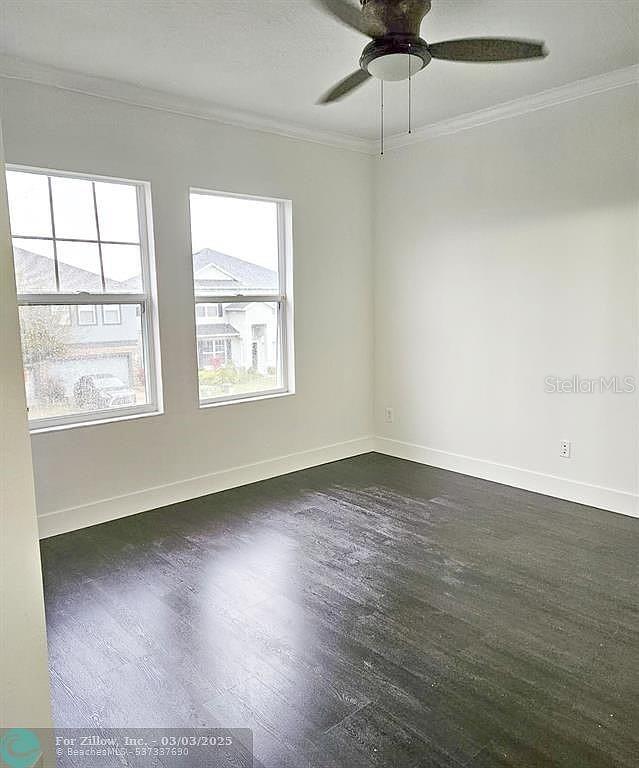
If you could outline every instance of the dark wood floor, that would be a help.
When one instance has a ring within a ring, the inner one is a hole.
[[[639,766],[639,521],[374,453],[46,540],[42,545],[55,722],[59,726],[230,726],[253,728],[257,767],[282,768],[530,767],[602,768]]]

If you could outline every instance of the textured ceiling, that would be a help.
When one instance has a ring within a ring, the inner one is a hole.
[[[0,52],[66,70],[119,80],[303,126],[363,138],[374,138],[378,129],[378,83],[369,83],[348,99],[331,106],[317,107],[314,102],[328,87],[355,68],[366,39],[327,16],[310,0],[54,0],[0,0]],[[423,23],[422,36],[429,41],[468,36],[495,35],[545,39],[551,54],[545,61],[495,65],[462,64],[434,61],[414,81],[414,123],[419,127],[639,62],[639,1],[630,0],[433,0],[432,10]],[[386,87],[386,116],[388,133],[401,132],[406,124],[406,83]]]

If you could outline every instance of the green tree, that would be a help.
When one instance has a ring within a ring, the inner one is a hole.
[[[28,307],[21,310],[20,322],[22,342],[23,359],[25,366],[41,363],[51,359],[65,356],[67,345],[67,333],[66,328],[60,325],[52,315],[50,308],[46,307]]]
[[[38,404],[45,405],[63,402],[65,398],[65,387],[59,376],[51,376],[49,372],[48,361],[65,358],[67,352],[68,328],[60,324],[54,307],[22,307],[20,314],[20,324],[24,367],[31,377],[33,397]]]

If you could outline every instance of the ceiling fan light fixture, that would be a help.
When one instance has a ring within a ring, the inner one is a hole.
[[[370,62],[367,68],[370,75],[381,80],[388,81],[399,81],[408,79],[409,75],[409,61],[410,63],[410,73],[412,77],[424,68],[425,64],[422,58],[414,54],[394,53],[378,56]]]
[[[410,65],[410,76],[417,74],[428,64],[431,58],[427,44],[421,38],[402,35],[396,35],[374,40],[365,47],[360,62],[360,67],[374,77],[386,81],[399,81],[408,79]]]

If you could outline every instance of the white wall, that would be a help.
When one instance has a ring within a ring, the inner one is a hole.
[[[42,580],[39,552],[32,465],[26,415],[26,409],[18,328],[18,318],[5,186],[2,141],[0,134],[0,361],[0,465],[1,469],[0,486],[0,728],[25,727],[50,728],[51,720]]]
[[[375,447],[382,451],[622,511],[637,513],[639,396],[633,395],[550,395],[543,392],[546,375],[637,375],[638,305],[638,107],[636,91],[630,86],[386,153],[384,160],[338,149],[0,78],[0,109],[5,122],[7,160],[16,163],[151,181],[158,267],[165,415],[32,437],[41,532],[46,534],[160,505]],[[192,186],[294,199],[296,396],[200,411],[197,402],[187,191]],[[573,441],[573,459],[558,458],[559,440]],[[384,423],[385,406],[394,407],[395,423]],[[375,418],[373,422],[373,377],[376,381]]]
[[[393,151],[376,164],[376,297],[376,431],[383,451],[628,512],[637,511],[637,489],[639,417],[637,395],[553,395],[544,393],[545,376],[638,375],[639,107],[636,87],[627,87]],[[573,459],[559,458],[559,442],[573,440]],[[394,424],[385,424],[383,408],[394,407]]]
[[[151,185],[158,274],[165,413],[161,416],[37,435],[32,438],[40,529],[46,533],[155,506],[256,477],[255,473],[233,473],[220,479],[210,474],[309,450],[310,454],[260,466],[264,476],[367,449],[372,422],[372,314],[371,225],[369,197],[362,192],[370,188],[373,170],[369,156],[133,106],[0,77],[0,108],[4,123],[7,162],[150,181]],[[204,410],[198,410],[188,210],[188,186],[293,199],[296,396]],[[133,493],[139,495],[104,504],[100,501]],[[61,516],[49,514],[64,509],[76,510]],[[151,493],[138,492],[159,486],[165,486]],[[182,480],[205,477],[181,486]],[[346,443],[328,451],[316,449]]]

